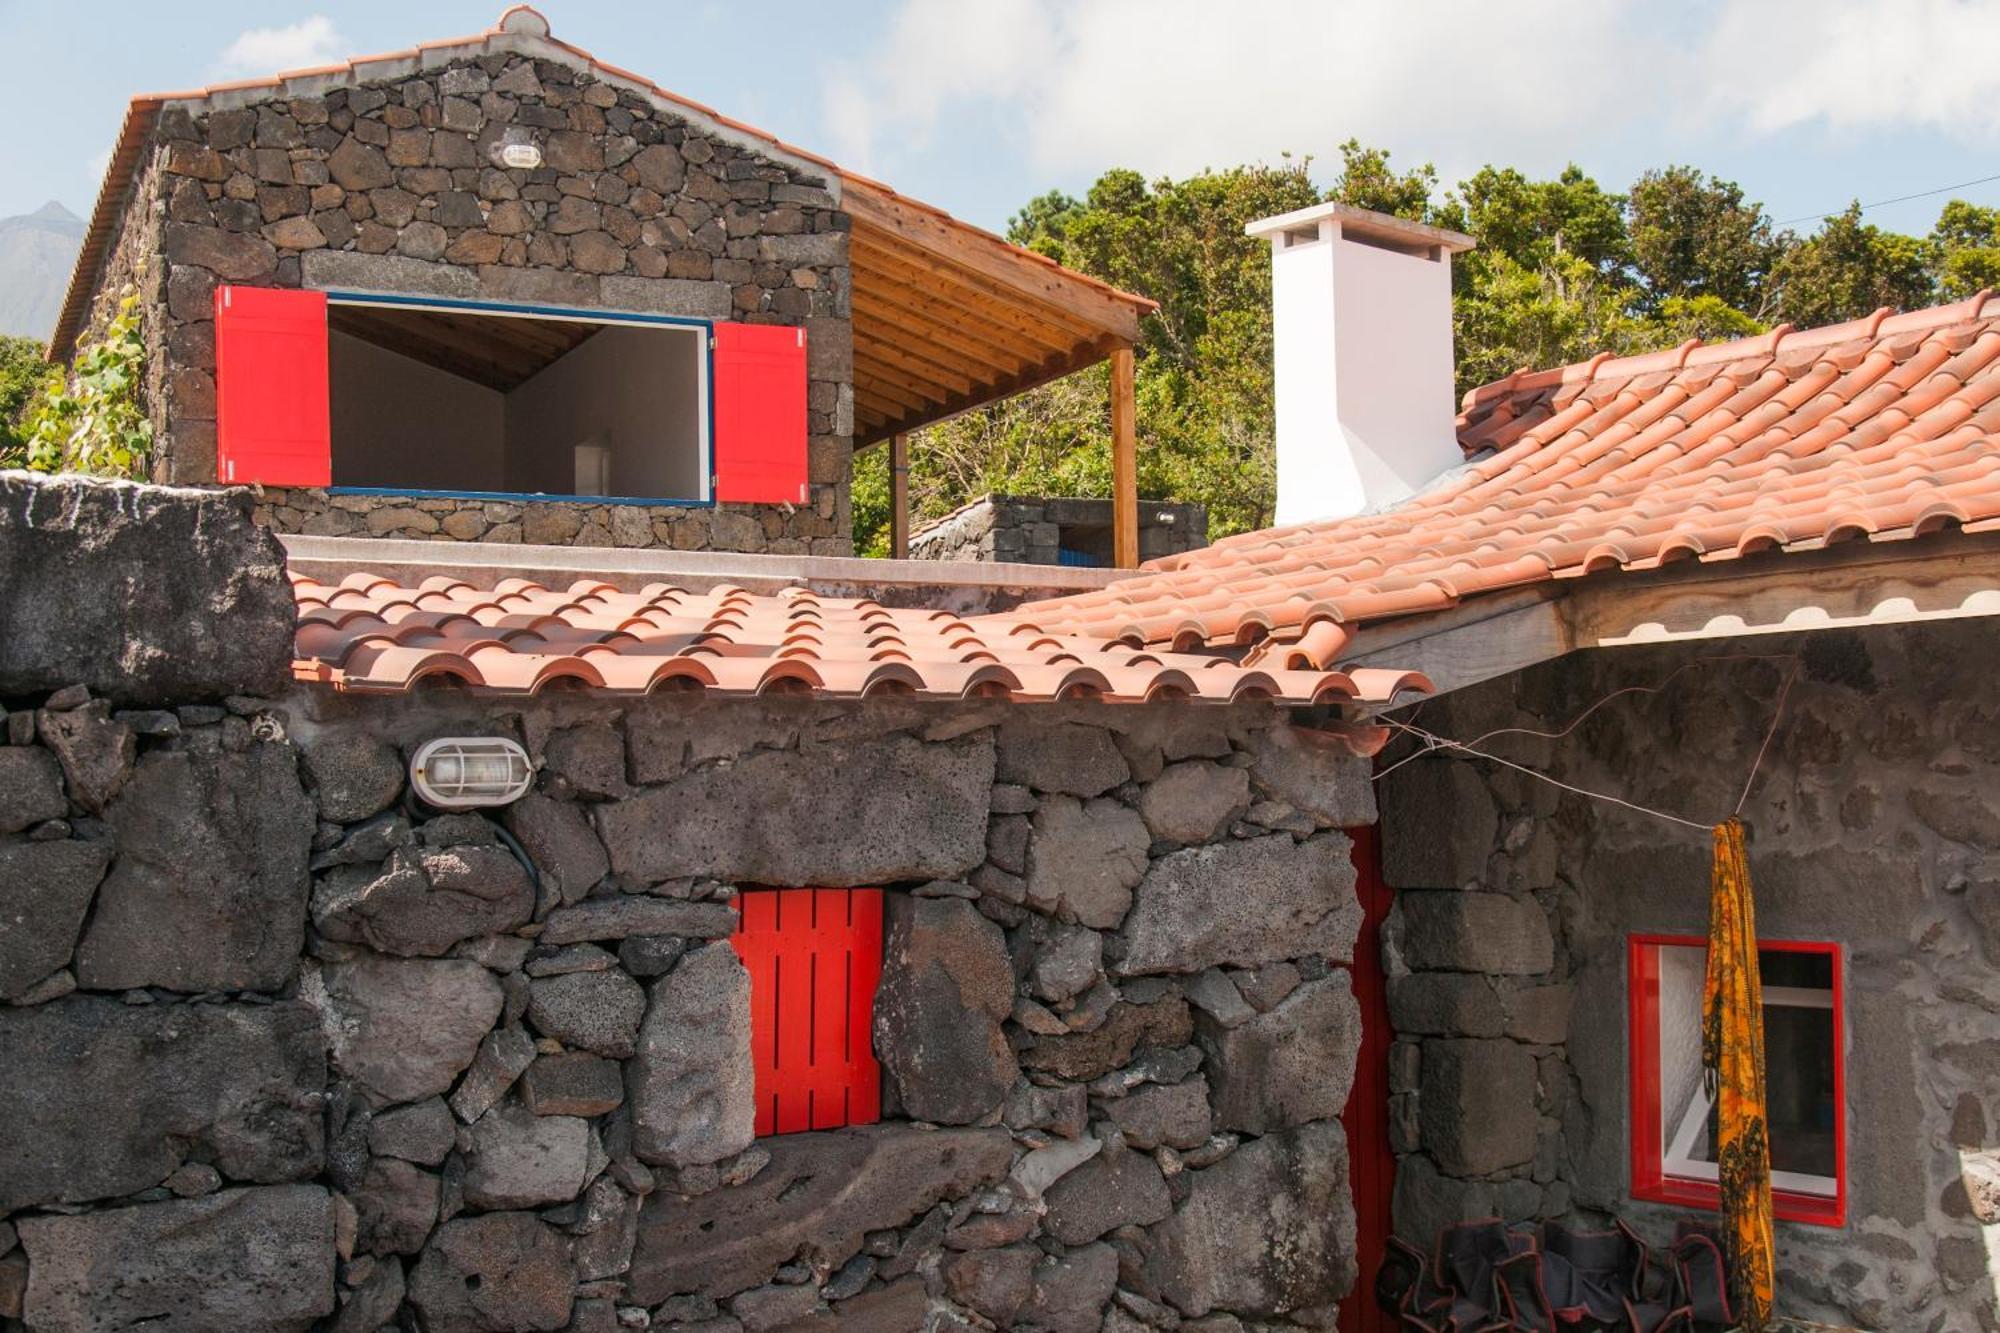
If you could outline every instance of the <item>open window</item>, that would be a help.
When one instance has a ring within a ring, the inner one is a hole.
[[[1843,1225],[1846,1207],[1843,1039],[1844,1002],[1839,948],[1829,943],[1766,941],[1759,948],[1763,998],[1767,1096],[1775,1214],[1784,1219]],[[1716,1207],[1715,1111],[1701,1067],[1702,998],[1706,966],[1706,940],[1687,936],[1633,936],[1628,947],[1632,1116],[1632,1168],[1634,1197],[1695,1207]]]
[[[653,504],[722,501],[799,504],[807,502],[807,358],[805,330],[789,326],[715,323],[654,316],[357,294],[224,286],[216,291],[217,472],[224,483],[302,486],[477,498],[588,497]]]
[[[430,307],[335,298],[328,310],[332,483],[345,488],[701,501],[709,498],[707,326],[511,312],[503,309]]]

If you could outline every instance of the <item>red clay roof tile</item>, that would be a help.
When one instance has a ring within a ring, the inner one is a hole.
[[[445,576],[428,577],[415,589],[359,572],[332,586],[293,574],[298,613],[294,676],[350,692],[403,693],[425,683],[455,683],[484,693],[525,694],[565,683],[614,694],[640,694],[663,689],[699,689],[722,695],[800,693],[853,698],[892,694],[939,700],[992,696],[1028,701],[1098,698],[1117,703],[1173,699],[1220,703],[1256,698],[1297,705],[1358,701],[1382,703],[1431,688],[1419,674],[1374,670],[1345,673],[1289,663],[1251,667],[1214,657],[1147,650],[1103,639],[1052,634],[1021,618],[968,620],[944,610],[899,609],[797,589],[768,597],[725,586],[698,593],[659,583],[630,594],[588,579],[556,590],[516,578],[484,591]]]
[[[1731,559],[1774,547],[1813,549],[1844,540],[1894,540],[1959,525],[1976,532],[2000,526],[2000,302],[1983,293],[1964,303],[1801,331],[1782,326],[1758,337],[1710,347],[1689,343],[1670,350],[1512,375],[1466,394],[1457,429],[1470,466],[1391,511],[1250,533],[1148,564],[1140,575],[1097,590],[1024,606],[1015,614],[1047,631],[1151,644],[1241,644],[1266,634],[1313,650],[1330,641],[1312,628],[1435,610],[1483,592],[1615,568],[1645,569],[1684,558]]]

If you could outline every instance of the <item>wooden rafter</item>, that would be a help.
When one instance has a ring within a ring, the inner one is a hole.
[[[879,285],[854,293],[853,306],[858,326],[879,326],[901,336],[922,338],[980,364],[991,364],[995,358],[1016,359],[1044,355],[1038,344],[983,323],[950,318],[948,312],[927,306],[923,297],[904,288]]]
[[[865,242],[851,242],[847,254],[858,268],[853,289],[865,295],[879,288],[901,288],[912,298],[954,311],[948,318],[971,318],[1050,350],[1059,350],[1095,335],[1083,324],[1043,315],[1041,309],[983,289],[974,279],[956,283],[950,271],[911,262],[909,253],[877,248]]]
[[[953,222],[942,215],[910,205],[878,189],[850,180],[842,205],[854,220],[856,234],[865,237],[871,231],[889,236],[981,278],[1015,297],[1059,310],[1098,333],[1129,343],[1138,339],[1138,321],[1150,304],[1068,271],[1047,260]]]
[[[1103,360],[1110,354],[1111,346],[1093,343],[1086,345],[1069,358],[1055,359],[998,382],[989,393],[959,396],[922,414],[913,413],[893,419],[880,427],[858,434],[855,441],[856,449],[866,449],[899,432],[913,430],[920,426],[934,424],[1000,399],[1017,394],[1055,380]],[[857,399],[861,393],[857,377]]]

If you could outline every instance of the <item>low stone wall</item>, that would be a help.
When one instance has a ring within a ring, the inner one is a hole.
[[[255,519],[282,533],[496,543],[806,555],[851,555],[851,533],[838,522],[835,491],[821,487],[812,506],[788,512],[769,505],[647,505],[595,503],[589,500],[532,499],[488,500],[455,497],[331,494],[322,489],[266,487],[259,490]]]
[[[1359,914],[1344,828],[1373,818],[1366,766],[1262,709],[591,700],[480,701],[449,690],[379,701],[309,693],[133,711],[70,689],[8,704],[0,766],[0,1315],[42,1330],[93,1327],[472,1330],[1033,1328],[1075,1330],[1328,1328],[1355,1271],[1346,1148],[1339,1122],[1360,1028],[1347,974]],[[753,1140],[747,975],[727,942],[739,886],[885,885],[891,923],[874,1023],[889,1115],[873,1127]],[[419,811],[404,788],[408,753],[426,738],[472,732],[516,737],[540,765],[536,791],[493,819]]]
[[[1991,629],[1972,620],[1948,626],[1758,640],[1757,653],[1799,652],[1803,665],[1745,811],[1761,936],[1839,943],[1846,975],[1845,1053],[1849,1222],[1841,1229],[1779,1221],[1779,1310],[1802,1317],[1862,1328],[2000,1329],[1990,1258],[2000,1244],[2000,1046],[1994,1014],[2000,1013],[2000,885],[1990,867],[2000,847],[2000,716],[1984,686]],[[1630,1198],[1626,945],[1631,933],[1705,934],[1710,835],[1566,792],[1494,763],[1424,758],[1392,773],[1381,786],[1386,878],[1401,891],[1389,928],[1398,1230],[1425,1239],[1446,1221],[1485,1216],[1599,1221],[1612,1212],[1663,1238],[1686,1212]],[[1480,748],[1568,783],[1707,822],[1729,813],[1764,738],[1785,662],[1736,659],[1696,664],[1658,693],[1624,694],[1560,739],[1549,737],[1617,689],[1660,685],[1682,665],[1741,651],[1724,644],[1584,654],[1425,704],[1421,725],[1456,740],[1495,734]]]
[[[1099,564],[1111,565],[1112,502],[1107,499],[1034,497],[984,495],[911,535],[910,559],[1060,564],[1064,549],[1096,557]],[[1207,546],[1207,508],[1201,504],[1149,502],[1139,505],[1139,550],[1142,561]]]

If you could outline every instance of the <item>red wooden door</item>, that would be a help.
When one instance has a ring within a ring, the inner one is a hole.
[[[1392,894],[1381,878],[1379,830],[1371,826],[1349,830],[1357,876],[1357,896],[1364,913],[1355,948],[1352,980],[1362,1019],[1362,1033],[1353,1088],[1342,1121],[1348,1142],[1351,1186],[1357,1221],[1357,1278],[1355,1288],[1340,1308],[1339,1327],[1343,1333],[1388,1333],[1395,1326],[1374,1301],[1373,1286],[1391,1231],[1395,1163],[1388,1136],[1388,1063],[1392,1034],[1386,1000],[1386,984],[1381,958],[1381,931],[1392,902]]]
[[[872,1123],[880,1118],[880,1070],[872,1049],[872,1010],[883,958],[883,906],[880,888],[748,890],[738,895],[739,925],[731,941],[750,974],[752,1043],[757,1111],[754,1132],[760,1136]]]

